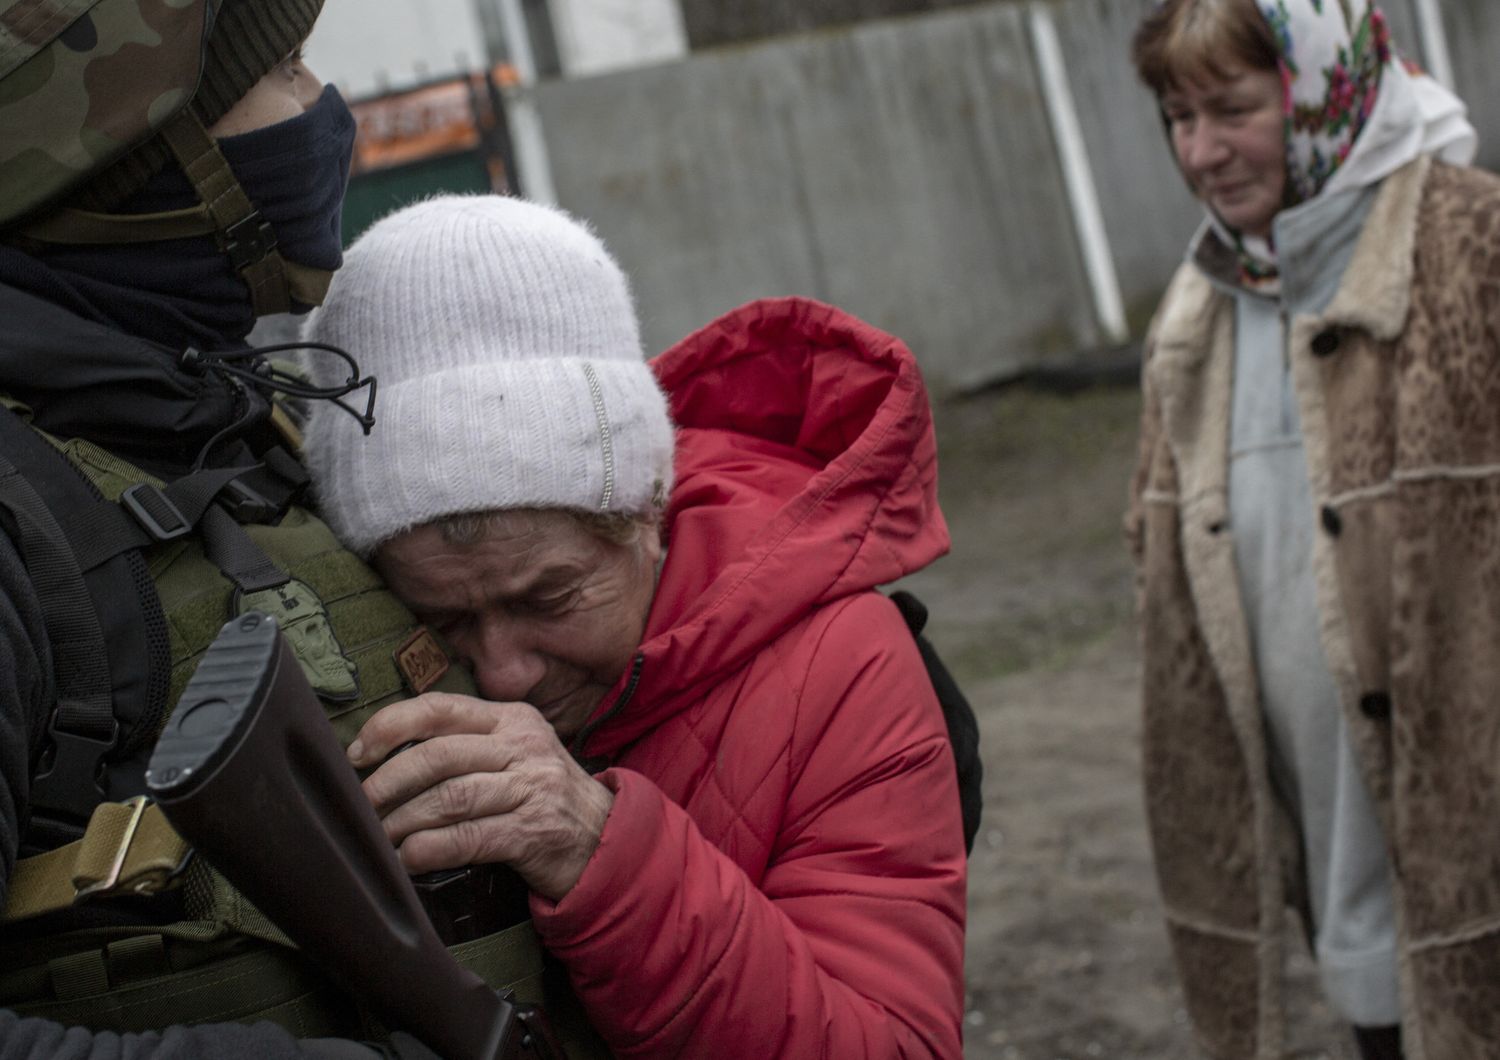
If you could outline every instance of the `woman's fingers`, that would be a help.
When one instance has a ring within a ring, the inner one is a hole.
[[[382,819],[403,805],[445,782],[472,774],[496,773],[505,770],[514,760],[514,748],[510,742],[492,731],[478,734],[436,736],[417,743],[391,757],[365,779],[363,785],[366,796]]]
[[[413,832],[399,841],[398,854],[404,868],[412,874],[477,864],[514,862],[517,827],[507,815],[495,815],[490,817],[458,821],[444,827]]]
[[[512,772],[472,772],[446,778],[395,806],[381,821],[392,843],[399,845],[408,837],[420,831],[441,829],[463,822],[476,821],[513,812],[525,801],[526,786],[522,778]]]
[[[573,887],[595,848],[614,798],[610,790],[589,776],[570,756],[544,717],[527,704],[490,702],[462,696],[431,694],[385,707],[367,722],[348,754],[355,766],[380,764],[362,784],[408,872],[422,872],[479,863],[503,862],[515,868],[536,892],[557,901]],[[391,756],[390,751],[408,743],[414,745]]]
[[[578,771],[578,777],[562,787],[536,783],[536,778],[506,774],[461,779],[475,784],[446,794],[433,793],[440,814],[459,812],[464,805],[512,807],[489,815],[457,820],[439,827],[420,827],[397,839],[399,856],[406,870],[416,873],[471,864],[504,863],[515,869],[535,892],[557,902],[576,884],[596,847],[614,799],[611,790]]]
[[[438,736],[490,732],[506,714],[533,709],[523,704],[490,702],[472,697],[442,693],[429,693],[420,697],[391,704],[379,711],[367,721],[347,750],[351,763],[358,768],[367,768],[380,762],[398,747],[411,742],[428,740]]]

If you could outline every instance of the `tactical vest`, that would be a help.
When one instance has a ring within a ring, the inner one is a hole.
[[[163,923],[159,902],[133,909],[129,898],[114,901],[104,924],[54,930],[49,918],[0,930],[0,1006],[67,1025],[124,1033],[156,1030],[172,1024],[272,1020],[300,1037],[382,1038],[378,1021],[324,978],[281,933],[208,866],[194,863],[174,899],[173,916]],[[140,550],[165,622],[167,704],[175,704],[199,660],[225,621],[245,609],[275,614],[340,738],[346,746],[370,716],[389,703],[429,690],[473,694],[469,673],[453,666],[369,567],[339,544],[324,522],[295,505],[274,524],[244,527],[261,552],[292,579],[285,586],[244,594],[207,555],[200,534],[190,534]],[[544,1007],[570,1057],[609,1055],[584,1020],[561,969],[544,956],[529,920],[495,934],[453,947],[455,956],[492,986]],[[107,501],[116,502],[133,486],[163,484],[88,441],[46,439]],[[155,729],[141,742],[149,748],[167,715],[144,720]],[[308,902],[321,902],[316,880],[307,880]],[[245,821],[246,842],[255,842],[255,821]]]

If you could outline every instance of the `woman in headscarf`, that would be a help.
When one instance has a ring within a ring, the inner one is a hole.
[[[1353,1026],[1362,1057],[1500,1057],[1500,651],[1500,179],[1468,167],[1476,141],[1461,102],[1395,52],[1383,14],[1365,0],[1166,0],[1143,21],[1133,47],[1138,73],[1158,98],[1178,166],[1208,214],[1161,306],[1148,341],[1142,437],[1128,525],[1140,576],[1145,675],[1145,769],[1150,820],[1167,917],[1195,1028],[1215,1057],[1282,1056],[1284,928],[1288,906],[1300,914],[1330,1006]]]

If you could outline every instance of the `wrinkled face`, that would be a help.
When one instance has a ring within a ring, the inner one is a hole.
[[[1161,104],[1170,126],[1172,147],[1194,193],[1230,227],[1253,236],[1268,237],[1274,217],[1283,207],[1287,180],[1282,81],[1278,71],[1241,69],[1222,80],[1181,86],[1162,95]]]
[[[643,528],[636,543],[620,545],[597,538],[564,512],[506,512],[481,539],[467,545],[448,542],[436,526],[424,526],[395,537],[378,551],[375,562],[391,588],[421,619],[442,634],[473,669],[480,692],[488,700],[529,702],[545,716],[565,743],[576,735],[607,691],[627,669],[641,640],[654,591],[660,539],[655,528]]]
[[[304,63],[300,47],[264,76],[216,122],[208,130],[215,138],[224,138],[260,129],[301,115],[317,101],[323,90],[323,85]]]

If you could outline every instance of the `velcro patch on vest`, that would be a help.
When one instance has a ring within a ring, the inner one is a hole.
[[[423,694],[436,684],[448,670],[450,663],[447,655],[425,626],[419,628],[393,653],[396,665],[411,692],[416,695]]]
[[[323,698],[337,702],[354,701],[359,695],[356,665],[347,655],[334,632],[324,602],[306,582],[291,578],[285,585],[248,593],[236,591],[235,614],[243,614],[252,610],[261,611],[276,619],[294,654],[313,688]]]

